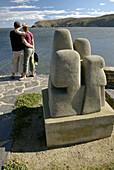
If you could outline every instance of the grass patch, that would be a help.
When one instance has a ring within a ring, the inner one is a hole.
[[[22,129],[25,128],[29,127],[31,124],[32,119],[30,118],[31,114],[38,114],[38,112],[37,107],[33,107],[36,106],[37,106],[42,99],[42,95],[38,93],[39,94],[33,93],[31,94],[25,94],[21,96],[19,96],[14,106],[15,109],[14,110],[15,117],[14,121],[12,134],[13,138],[13,140],[18,139],[20,138],[22,134],[21,133]]]
[[[26,107],[31,107],[39,103],[40,101],[41,103],[42,96],[39,92],[38,94],[36,93],[32,93],[30,94],[25,94],[21,96],[19,96],[14,106],[16,108],[20,108],[25,106]]]

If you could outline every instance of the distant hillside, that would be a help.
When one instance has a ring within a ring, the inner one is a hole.
[[[51,20],[39,21],[35,23],[32,27],[114,27],[114,14],[110,14],[112,15],[106,15],[99,17],[83,18],[68,18],[55,20]]]

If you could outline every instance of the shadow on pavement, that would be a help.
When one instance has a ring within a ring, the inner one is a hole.
[[[18,127],[17,132],[15,130],[15,134],[17,137],[14,136],[14,138],[12,146],[11,152],[35,152],[45,150],[47,149],[46,142],[45,128],[43,112],[43,108],[42,106],[35,108],[28,108],[31,109],[32,114],[26,117],[21,118],[24,120],[20,120],[21,122],[20,128],[21,132],[19,136],[18,137],[16,133],[20,132]],[[17,108],[16,111],[18,111]]]
[[[0,115],[0,165],[2,169],[2,166],[6,163],[8,159],[8,155],[11,149],[12,141],[11,135],[13,122],[14,116],[15,115],[11,112],[12,113],[8,113],[6,114]]]
[[[15,76],[15,79],[12,79],[10,75],[8,76],[6,76],[0,77],[0,82],[10,81],[19,80],[20,76]]]

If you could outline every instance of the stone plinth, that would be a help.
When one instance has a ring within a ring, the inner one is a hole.
[[[102,108],[100,112],[97,112],[92,114],[82,115],[70,116],[59,118],[50,118],[50,116],[48,106],[48,93],[47,89],[46,89],[42,91],[44,101],[43,99],[44,111],[46,136],[47,146],[49,147],[60,146],[73,144],[86,142],[90,141],[107,137],[111,136],[112,130],[113,130],[114,118],[114,112],[112,108],[106,103],[104,107]]]

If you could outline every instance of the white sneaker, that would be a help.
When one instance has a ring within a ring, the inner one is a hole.
[[[24,76],[20,78],[19,77],[19,81],[22,81],[26,79],[26,76]]]

